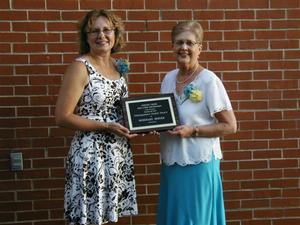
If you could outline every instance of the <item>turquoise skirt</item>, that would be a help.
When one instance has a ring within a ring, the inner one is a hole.
[[[176,164],[169,166],[162,164],[161,167],[160,190],[157,220],[157,225],[226,225],[222,185],[220,174],[220,160],[213,159],[207,163],[201,163],[196,165],[180,166]]]

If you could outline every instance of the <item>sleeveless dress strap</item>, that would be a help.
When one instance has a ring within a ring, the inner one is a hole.
[[[87,63],[87,60],[82,57],[77,57],[79,58],[75,58],[75,61],[86,63]]]
[[[93,67],[88,60],[82,57],[79,57],[75,59],[75,61],[84,63],[88,71],[89,76],[90,74],[94,74],[96,72],[93,68]]]

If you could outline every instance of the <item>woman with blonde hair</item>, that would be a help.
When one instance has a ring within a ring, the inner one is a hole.
[[[112,58],[111,54],[120,51],[125,44],[123,36],[124,30],[122,21],[111,12],[104,10],[92,10],[86,14],[81,23],[80,30],[80,56],[73,61],[66,71],[61,89],[58,98],[56,108],[56,121],[58,125],[76,130],[67,158],[65,194],[65,216],[71,224],[89,224],[98,225],[110,222],[117,222],[120,216],[137,214],[137,206],[132,154],[129,141],[136,134],[130,134],[128,129],[123,124],[121,98],[126,97],[128,93],[125,77],[127,66],[126,61]]]

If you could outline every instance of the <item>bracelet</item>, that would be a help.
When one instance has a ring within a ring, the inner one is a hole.
[[[193,131],[192,136],[197,137],[199,136],[199,131],[197,126],[193,126]]]
[[[198,127],[194,126],[193,127],[192,137],[197,137],[198,135],[197,128]]]

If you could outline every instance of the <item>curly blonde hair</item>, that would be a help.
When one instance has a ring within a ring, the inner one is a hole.
[[[201,24],[196,21],[184,21],[177,23],[173,28],[171,34],[172,43],[174,43],[175,37],[179,34],[186,31],[193,32],[191,33],[195,34],[196,40],[198,43],[202,43],[203,39],[203,29],[201,25]]]
[[[124,30],[124,25],[121,19],[111,12],[102,9],[100,10],[92,10],[88,12],[79,24],[79,28],[80,48],[79,53],[82,55],[87,53],[90,52],[90,47],[87,41],[87,32],[89,32],[95,20],[101,16],[107,18],[108,20],[111,24],[114,30],[115,36],[115,42],[113,48],[111,49],[111,53],[115,53],[120,51],[125,47]]]

